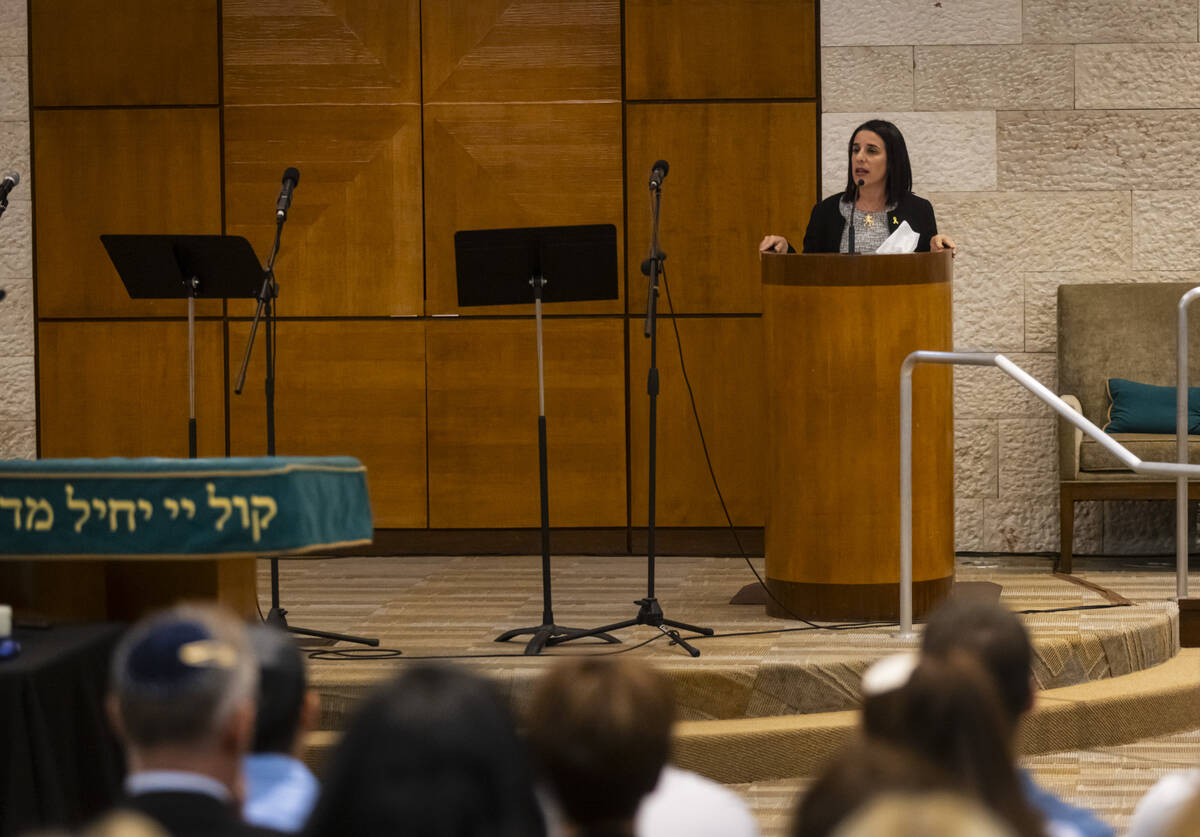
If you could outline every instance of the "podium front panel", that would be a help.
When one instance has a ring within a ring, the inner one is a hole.
[[[949,351],[952,347],[950,254],[913,254],[899,256],[771,255],[763,257],[764,320],[770,449],[767,462],[766,573],[772,592],[797,616],[828,620],[897,618],[899,597],[899,391],[901,362],[914,350]],[[914,609],[920,615],[950,591],[954,570],[952,371],[949,366],[918,366],[914,375],[913,483],[914,487]],[[768,610],[779,617],[789,615],[772,601]]]

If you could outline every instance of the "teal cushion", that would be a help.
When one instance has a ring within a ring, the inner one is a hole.
[[[1106,381],[1109,400],[1108,421],[1103,429],[1109,433],[1157,433],[1174,434],[1176,427],[1176,388],[1172,386],[1161,386],[1149,385],[1118,378],[1111,378]],[[1189,387],[1188,402],[1188,434],[1200,434],[1200,387]]]

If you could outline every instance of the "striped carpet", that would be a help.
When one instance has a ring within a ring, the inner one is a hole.
[[[555,655],[624,650],[651,660],[674,679],[683,719],[758,717],[848,709],[856,706],[859,675],[872,660],[915,644],[895,637],[895,626],[815,631],[793,621],[768,618],[760,605],[730,605],[729,598],[754,577],[740,558],[658,558],[656,591],[667,617],[714,628],[720,636],[693,641],[701,656],[694,660],[651,627],[641,626],[619,631],[620,647],[589,641],[564,644],[539,657],[522,656],[523,641],[496,644],[493,638],[508,628],[538,624],[541,614],[539,559],[532,557],[460,557],[355,558],[281,561],[281,601],[294,625],[379,637],[383,647],[403,650],[399,659],[314,660],[311,677],[325,699],[325,728],[340,729],[343,715],[372,685],[393,675],[405,661],[421,657],[453,657],[499,681],[518,706],[523,705],[531,684]],[[1047,689],[1130,673],[1164,662],[1174,654],[1176,610],[1172,577],[1156,568],[1087,567],[1077,575],[1135,601],[1133,606],[1110,607],[1101,592],[1052,576],[1047,558],[959,560],[958,580],[998,582],[1003,603],[1014,609],[1039,611],[1025,617],[1036,644],[1035,679]],[[555,615],[562,625],[593,627],[635,615],[634,600],[645,592],[645,559],[625,557],[563,557],[554,561]],[[268,562],[260,562],[259,596],[264,609],[269,606]],[[1081,606],[1100,609],[1063,610]]]

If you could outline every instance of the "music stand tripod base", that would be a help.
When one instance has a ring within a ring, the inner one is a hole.
[[[495,642],[505,642],[520,636],[531,636],[524,651],[525,655],[537,655],[546,647],[586,636],[594,636],[609,643],[620,643],[620,640],[606,633],[595,633],[590,630],[566,627],[544,622],[542,625],[509,630],[495,638]]]

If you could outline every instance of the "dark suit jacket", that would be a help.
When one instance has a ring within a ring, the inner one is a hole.
[[[280,837],[281,833],[244,823],[235,807],[206,794],[180,791],[155,791],[126,798],[118,807],[123,810],[128,810],[140,813],[156,821],[173,837]]]
[[[804,238],[803,253],[838,253],[846,220],[842,217],[839,206],[844,193],[838,193],[818,203],[813,209]],[[908,221],[910,227],[920,235],[917,252],[926,252],[930,251],[930,240],[937,232],[933,208],[929,201],[910,193],[899,200],[895,209],[887,213],[889,233],[897,228],[901,222]]]

